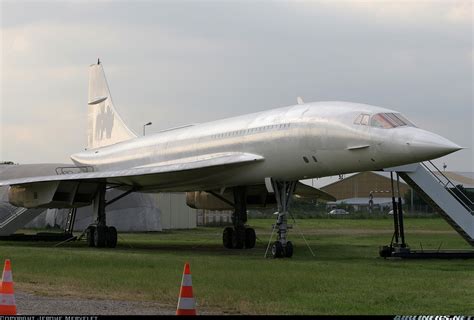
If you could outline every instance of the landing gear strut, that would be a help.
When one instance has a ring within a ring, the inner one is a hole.
[[[223,232],[223,244],[225,248],[232,249],[254,248],[256,241],[256,234],[254,229],[246,226],[247,219],[246,196],[246,187],[233,187],[234,203],[234,212],[232,215],[233,228],[229,227],[225,228]]]
[[[390,172],[391,183],[392,197],[393,216],[394,222],[394,232],[390,246],[383,246],[379,252],[380,256],[385,258],[393,255],[400,254],[405,254],[410,253],[410,249],[405,241],[403,214],[402,203],[400,193],[400,189],[399,176],[397,172],[396,176],[397,180],[396,182],[397,184],[398,202],[396,201],[395,194],[393,172]]]
[[[117,243],[117,231],[115,227],[106,225],[106,216],[105,209],[106,205],[118,199],[117,198],[107,203],[105,199],[106,189],[106,185],[102,183],[99,187],[96,197],[93,202],[93,213],[96,219],[95,223],[87,227],[86,231],[86,235],[87,241],[89,247],[107,247],[112,248],[116,247]]]
[[[293,246],[292,242],[287,240],[287,234],[290,227],[287,222],[288,210],[290,203],[296,187],[297,181],[276,181],[272,179],[272,185],[278,207],[278,214],[277,221],[273,228],[277,230],[277,240],[271,245],[271,251],[273,258],[293,257]]]

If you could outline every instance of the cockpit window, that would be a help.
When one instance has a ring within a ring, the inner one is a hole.
[[[364,114],[363,116],[360,124],[363,125],[367,125],[369,124],[369,120],[370,116],[368,114]]]
[[[400,114],[398,113],[380,113],[374,115],[371,120],[370,125],[374,127],[383,128],[393,128],[401,126],[410,126],[414,127],[416,126]]]
[[[355,119],[354,124],[360,124],[361,120],[362,120],[362,116],[364,115],[361,114]]]
[[[368,114],[361,114],[355,119],[354,124],[363,125],[369,125],[369,121],[370,115]]]
[[[396,114],[397,117],[404,122],[407,126],[416,127],[416,125],[410,121],[401,114],[397,113],[399,114]]]

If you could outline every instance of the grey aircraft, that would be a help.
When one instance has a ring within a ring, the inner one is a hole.
[[[9,186],[9,202],[17,207],[34,208],[72,208],[93,205],[95,221],[86,229],[89,246],[116,247],[118,233],[114,227],[106,225],[106,206],[115,200],[106,201],[106,189],[113,188],[123,190],[122,197],[132,192],[186,192],[187,204],[194,208],[219,210],[233,209],[233,227],[226,228],[223,233],[223,243],[226,248],[242,249],[255,247],[256,231],[247,225],[247,208],[277,205],[278,210],[276,226],[277,239],[272,245],[272,256],[277,257],[292,257],[293,245],[287,238],[288,227],[287,220],[289,203],[292,197],[335,199],[322,191],[303,184],[298,180],[357,172],[375,170],[438,158],[461,149],[458,145],[440,136],[417,127],[397,111],[364,104],[334,101],[305,103],[300,98],[296,105],[209,122],[168,129],[152,135],[139,137],[127,127],[114,106],[102,66],[99,62],[90,66],[89,81],[87,149],[71,156],[74,166],[40,165],[18,165],[0,177],[0,186]]]

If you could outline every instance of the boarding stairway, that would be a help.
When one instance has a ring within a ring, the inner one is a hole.
[[[8,236],[12,234],[19,229],[25,226],[29,222],[46,210],[47,209],[41,208],[28,209],[26,208],[17,208],[13,213],[7,217],[4,221],[0,222],[0,236]]]
[[[427,202],[437,212],[472,246],[474,246],[474,202],[470,200],[460,188],[451,181],[430,161],[423,163],[419,163],[385,169],[383,170],[388,171],[395,172]]]

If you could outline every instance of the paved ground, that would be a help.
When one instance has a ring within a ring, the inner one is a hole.
[[[16,290],[15,295],[18,314],[27,315],[33,314],[42,315],[71,315],[71,314],[86,315],[172,315],[176,313],[175,309],[152,302],[138,302],[110,300],[94,300],[74,298],[69,297],[65,298],[57,297],[45,297],[23,292]]]

